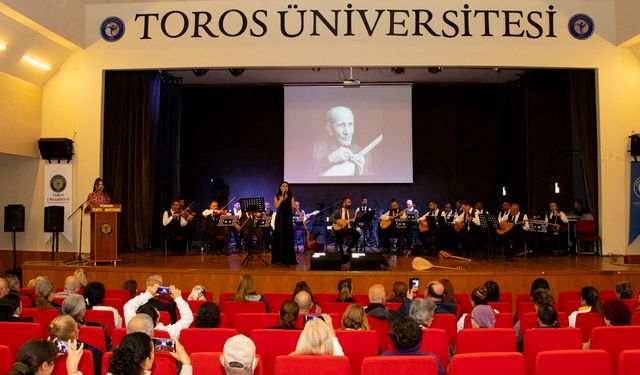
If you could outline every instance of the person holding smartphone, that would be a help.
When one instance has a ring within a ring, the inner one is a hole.
[[[152,368],[155,356],[154,351],[154,342],[147,334],[139,332],[127,334],[121,341],[119,346],[114,349],[108,368],[108,375],[142,375],[149,372]],[[175,350],[167,352],[182,364],[181,370],[179,375],[191,375],[193,372],[190,359],[184,348],[178,340],[168,340]]]
[[[181,297],[181,290],[172,285],[168,287],[163,287],[157,284],[148,287],[145,292],[128,301],[124,306],[125,324],[128,324],[129,320],[138,313],[144,313],[150,316],[155,324],[156,329],[167,331],[173,339],[179,339],[181,330],[190,326],[194,319],[190,308],[186,301]],[[148,302],[153,298],[159,295],[160,292],[164,293],[168,292],[176,304],[180,313],[180,319],[174,324],[165,325],[159,321],[160,315],[156,307]]]
[[[336,336],[334,331],[331,317],[327,314],[317,315],[319,316],[310,315],[305,318],[305,326],[297,343],[295,351],[290,355],[327,355],[344,356],[342,348]]]

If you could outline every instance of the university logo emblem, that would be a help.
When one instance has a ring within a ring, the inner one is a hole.
[[[125,31],[125,27],[124,23],[120,18],[116,17],[107,17],[102,23],[100,27],[100,32],[101,36],[105,41],[112,42],[118,41],[123,36]]]
[[[50,182],[50,186],[53,191],[57,193],[59,193],[63,191],[66,187],[67,183],[65,178],[61,175],[55,175],[51,178]]]
[[[633,192],[638,199],[640,199],[640,177],[637,177],[633,184],[632,190],[633,188]]]
[[[593,34],[595,26],[593,19],[589,16],[585,14],[575,14],[569,21],[568,25],[569,31],[573,37],[579,40],[584,40],[589,38]]]
[[[108,223],[105,222],[100,225],[100,233],[106,236],[110,235],[113,231],[113,227]]]

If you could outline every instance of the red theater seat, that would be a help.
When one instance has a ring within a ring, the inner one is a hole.
[[[469,294],[457,293],[456,294],[456,298],[458,301],[458,313],[460,314],[471,313],[472,309],[472,307]]]
[[[189,306],[194,316],[195,316],[199,307],[207,301],[202,301],[188,300],[190,301],[185,300]]]
[[[314,375],[320,373],[336,375],[349,375],[350,371],[349,358],[344,356],[330,356],[308,355],[301,355],[297,356],[279,356],[275,359],[274,370],[274,375]]]
[[[238,334],[237,330],[230,328],[189,328],[181,330],[180,341],[188,354],[196,352],[215,352],[222,351],[225,343],[227,339]]]
[[[531,297],[530,293],[518,293],[516,296],[516,304],[520,303],[521,302],[526,302],[531,299]]]
[[[606,351],[610,354],[611,370],[611,374],[616,374],[618,366],[618,360],[621,352],[627,350],[640,349],[640,326],[611,326],[609,327],[597,327],[593,328],[590,343],[590,349],[601,349]]]
[[[123,308],[125,303],[127,303],[119,299],[115,298],[104,298],[103,303],[101,303],[105,306],[109,306],[115,308],[118,312],[121,318],[125,317],[124,316],[124,313]]]
[[[622,301],[629,307],[630,311],[634,311],[638,308],[639,302],[639,300],[637,299],[623,299]]]
[[[106,342],[105,338],[104,331],[101,327],[85,326],[79,326],[80,336],[80,341],[84,342],[95,347],[103,352],[107,351],[106,350]]]
[[[322,305],[322,312],[325,313],[330,313],[337,314],[340,316],[342,316],[344,312],[347,308],[350,305],[355,303],[339,302],[328,302]]]
[[[635,311],[632,313],[631,324],[632,325],[640,325],[640,311]]]
[[[525,367],[524,358],[521,353],[514,353],[509,352],[505,353],[477,353],[457,354],[452,358],[449,375],[475,375],[480,374],[503,375],[525,375]]]
[[[371,330],[375,330],[377,332],[379,349],[381,352],[385,351],[389,346],[391,342],[390,338],[388,334],[390,330],[390,323],[385,319],[378,319],[367,315],[367,317],[369,324]]]
[[[29,317],[33,318],[34,322],[40,324],[42,329],[41,336],[47,338],[48,334],[47,328],[51,321],[60,315],[59,311],[53,308],[49,309],[26,308],[22,310],[20,317]]]
[[[235,315],[235,326],[238,332],[243,335],[248,336],[252,329],[256,329],[267,328],[272,327],[278,325],[279,321],[279,313],[239,313]]]
[[[617,375],[635,375],[640,374],[640,350],[626,350],[620,353],[618,364]]]
[[[528,375],[534,375],[536,359],[538,353],[545,351],[561,350],[566,349],[582,349],[582,335],[580,330],[576,328],[546,328],[544,329],[529,329],[525,332],[524,339],[524,348],[523,352],[525,360],[526,371]]]
[[[98,322],[104,325],[106,329],[108,335],[111,335],[115,327],[114,315],[112,311],[104,310],[87,310],[83,319],[90,322]]]
[[[290,294],[274,293],[265,293],[263,295],[267,302],[271,310],[269,311],[278,312],[283,302],[288,300],[292,300],[292,296]]]
[[[249,336],[256,346],[257,353],[261,355],[263,362],[263,370],[265,375],[269,375],[273,374],[274,365],[276,357],[282,355],[286,356],[295,351],[296,347],[301,331],[297,330],[258,329],[252,330]]]
[[[516,313],[519,318],[522,318],[523,315],[529,313],[535,313],[535,307],[533,302],[518,302],[517,304]]]
[[[94,363],[93,356],[91,351],[85,349],[78,365],[78,371],[84,374],[94,374]],[[67,354],[62,354],[55,359],[55,363],[52,375],[67,375],[66,362]]]
[[[7,374],[12,368],[15,359],[10,347],[5,345],[0,345],[0,374]]]
[[[391,310],[398,310],[401,308],[402,304],[403,303],[397,302],[386,302],[385,305],[385,307]]]
[[[106,289],[105,292],[105,298],[119,299],[120,300],[124,303],[125,303],[131,299],[129,290],[113,289]]]
[[[536,362],[536,375],[567,375],[571,374],[582,375],[608,375],[610,374],[608,353],[602,350],[559,350],[555,351],[548,351],[539,353]]]
[[[577,314],[576,321],[576,328],[582,329],[583,342],[588,342],[591,336],[592,329],[596,327],[601,327],[605,326],[604,318],[602,314],[593,312],[583,313]]]
[[[21,295],[19,296],[23,308],[29,308],[33,307],[33,301],[29,296]]]
[[[444,329],[430,328],[428,329],[423,329],[423,335],[420,348],[420,352],[431,352],[437,355],[441,362],[444,368],[446,368],[448,363],[448,338],[447,333]]]
[[[566,305],[568,301],[579,301],[580,299],[580,291],[561,291],[558,293],[558,297],[559,311],[570,313],[576,310],[567,310],[567,309]]]
[[[29,294],[34,302],[36,299],[35,289],[33,288],[20,288],[20,292],[24,294]]]
[[[362,374],[371,375],[404,375],[418,373],[422,375],[438,375],[438,367],[435,357],[429,356],[390,356],[388,357],[373,357],[365,358],[362,365]]]
[[[160,314],[159,320],[162,324],[166,326],[171,324],[171,318],[169,312],[165,311],[159,311],[159,316]]]
[[[466,353],[487,352],[516,352],[516,336],[513,328],[496,328],[492,329],[486,328],[482,329],[463,329],[458,334],[456,348],[456,353],[462,354]]]
[[[600,298],[603,303],[608,300],[613,300],[617,299],[617,295],[615,291],[616,290],[599,290],[598,293]]]
[[[31,339],[43,338],[43,330],[40,324],[36,323],[24,323],[4,322],[0,322],[0,345],[4,345],[10,348],[13,356],[17,356],[19,348],[27,341]]]
[[[349,358],[351,369],[351,374],[356,375],[360,374],[362,362],[364,358],[378,355],[378,340],[376,331],[354,330],[340,330],[335,332],[345,355]],[[446,343],[446,335],[445,337],[445,345]]]
[[[225,371],[220,361],[221,352],[197,352],[190,355],[193,370],[193,374],[200,375],[226,375]],[[258,362],[252,375],[262,375],[263,373],[261,355],[257,355]]]
[[[447,332],[448,340],[448,344],[452,345],[456,342],[457,334],[457,317],[453,314],[435,314],[434,319],[430,327],[430,328],[434,328],[443,329]]]
[[[231,301],[222,301],[220,307],[222,312],[226,314],[229,327],[235,327],[234,318],[237,313],[266,313],[266,305],[261,302],[253,302]]]

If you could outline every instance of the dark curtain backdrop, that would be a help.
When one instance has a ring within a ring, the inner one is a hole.
[[[120,216],[119,235],[119,250],[141,250],[148,244],[152,223],[149,219],[153,213],[153,206],[149,198],[155,196],[154,155],[156,154],[158,118],[160,104],[160,75],[155,72],[147,72],[109,71],[105,76],[103,155],[103,170],[106,192],[111,195],[113,203],[122,203],[123,210]]]

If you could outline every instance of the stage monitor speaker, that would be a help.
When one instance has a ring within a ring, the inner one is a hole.
[[[350,270],[353,271],[376,270],[381,270],[383,265],[388,268],[389,265],[385,258],[380,254],[370,253],[363,254],[352,254],[350,265]]]
[[[338,271],[342,270],[342,263],[341,254],[337,252],[329,252],[325,253],[316,253],[311,256],[310,261],[310,270],[331,270]]]
[[[4,232],[24,232],[25,216],[25,209],[24,205],[18,204],[14,204],[5,206],[4,227]]]
[[[631,156],[640,156],[640,135],[636,134],[633,134],[635,135],[630,136],[630,152]]]
[[[38,142],[41,158],[45,160],[71,160],[73,156],[73,141],[67,138],[40,138]]]
[[[44,222],[44,232],[64,232],[64,206],[49,206],[45,207]]]

